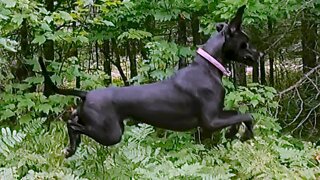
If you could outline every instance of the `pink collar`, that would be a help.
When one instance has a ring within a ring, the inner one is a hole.
[[[203,49],[199,48],[197,51],[197,53],[207,60],[222,72],[224,75],[229,76],[231,75],[231,72],[229,71],[218,61],[205,51]]]

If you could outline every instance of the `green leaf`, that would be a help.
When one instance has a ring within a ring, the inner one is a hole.
[[[40,45],[43,44],[46,40],[46,39],[44,35],[36,35],[35,39],[31,42],[33,43],[38,44]]]
[[[6,8],[10,8],[15,7],[16,3],[16,1],[14,0],[3,0],[0,2],[4,3]]]
[[[93,5],[93,3],[94,5],[93,0],[82,0],[83,2],[83,6]]]
[[[249,109],[247,105],[242,105],[239,107],[239,111],[242,113],[246,113]]]
[[[250,103],[254,106],[252,107],[257,107],[255,106],[259,104],[259,101],[254,99],[255,100],[251,100]]]
[[[51,16],[45,16],[44,19],[47,23],[51,23],[53,21],[53,17]]]
[[[29,84],[39,84],[43,82],[43,77],[38,76],[36,77],[28,77],[27,79],[23,80]]]
[[[23,115],[19,120],[19,123],[23,124],[26,123],[24,124],[31,122],[33,119],[31,115],[29,114],[25,114],[27,115]]]
[[[46,23],[41,23],[41,28],[46,31],[51,31],[51,30],[50,26]]]
[[[16,52],[15,45],[18,44],[14,41],[12,41],[8,39],[2,38],[0,36],[0,45],[1,45],[7,50],[12,52]]]
[[[9,109],[6,109],[6,110],[2,112],[1,117],[1,119],[7,119],[14,116],[16,114],[14,112]]]
[[[17,106],[18,108],[22,108],[27,107],[29,111],[31,108],[32,107],[36,104],[30,99],[23,99],[21,100],[20,100]]]
[[[105,25],[114,27],[115,25],[110,21],[104,20],[102,21]]]
[[[179,55],[183,57],[185,57],[192,56],[194,53],[195,52],[191,50],[190,47],[180,47],[179,50]]]
[[[271,100],[273,99],[275,95],[274,94],[270,92],[267,92],[263,95],[265,95],[265,97]]]
[[[12,22],[17,23],[17,25],[21,25],[23,21],[24,16],[22,15],[24,14],[14,14],[12,20]]]
[[[38,109],[40,112],[45,112],[43,113],[49,114],[50,110],[52,110],[52,106],[49,104],[43,104],[41,105],[40,105]]]
[[[89,39],[87,37],[83,36],[78,36],[77,39],[82,43],[88,43],[89,41]]]
[[[64,19],[66,21],[72,21],[73,20],[72,16],[68,13],[64,11],[60,11],[59,13],[62,19]]]
[[[264,88],[268,91],[273,92],[271,93],[276,93],[277,91],[272,87],[267,87],[267,86]]]

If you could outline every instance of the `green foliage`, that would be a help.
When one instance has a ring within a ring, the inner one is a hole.
[[[316,24],[319,20],[319,1],[291,1],[269,0],[262,1],[242,0],[238,1],[168,0],[153,1],[145,0],[120,1],[108,0],[97,1],[87,0],[77,0],[72,3],[68,1],[55,1],[53,11],[47,11],[45,2],[22,0],[0,0],[0,179],[91,179],[102,177],[106,179],[316,179],[320,177],[319,164],[319,148],[309,142],[305,142],[283,134],[282,129],[274,115],[278,104],[275,100],[276,91],[272,88],[255,84],[236,89],[230,81],[223,79],[228,94],[225,99],[225,109],[237,109],[243,112],[253,112],[255,120],[255,139],[243,143],[237,139],[231,141],[224,138],[224,131],[218,132],[214,139],[218,144],[197,144],[194,140],[193,132],[182,132],[160,131],[148,125],[126,126],[122,142],[114,146],[104,147],[84,136],[76,154],[68,160],[63,158],[61,151],[68,143],[65,123],[58,120],[65,120],[64,115],[75,102],[75,98],[54,95],[47,98],[42,95],[43,77],[31,72],[39,72],[39,66],[36,60],[39,52],[45,51],[46,42],[51,39],[54,44],[55,60],[47,64],[48,70],[54,73],[51,77],[58,86],[75,87],[75,77],[80,77],[82,89],[94,89],[106,86],[103,82],[107,75],[101,71],[102,62],[109,58],[115,62],[115,51],[119,52],[121,64],[127,67],[127,44],[136,45],[138,73],[131,81],[140,84],[166,79],[176,70],[179,58],[183,57],[189,60],[194,54],[192,45],[194,17],[200,18],[200,43],[215,31],[215,23],[226,21],[232,17],[237,7],[246,4],[244,24],[251,28],[257,28],[249,35],[261,38],[256,44],[264,49],[272,44],[276,52],[295,48],[300,41],[293,35],[297,30],[288,31],[290,42],[281,43],[281,48],[273,44],[276,39],[281,41],[287,37],[279,36],[293,22],[296,27],[301,28],[295,22],[300,22],[299,16],[302,10],[309,10],[314,16],[313,20]],[[187,35],[186,47],[177,44],[179,20],[185,19]],[[104,50],[105,41],[110,43],[110,57],[105,57]],[[274,35],[268,31],[267,22],[273,24]],[[18,80],[20,72],[26,70],[28,71],[26,76]],[[119,84],[113,76],[113,85]],[[140,51],[146,50],[145,57]],[[113,42],[118,46],[116,51]],[[279,82],[283,85],[289,82]],[[282,46],[290,48],[284,50]]]
[[[226,109],[231,109],[232,107],[240,110],[240,112],[244,113],[248,111],[249,110],[253,111],[252,110],[256,109],[258,113],[266,115],[267,113],[272,114],[272,111],[276,109],[278,105],[278,103],[272,100],[274,99],[276,95],[276,91],[274,88],[265,86],[265,87],[258,84],[249,84],[248,87],[241,87],[236,91],[230,92],[228,96],[225,99],[225,105]]]
[[[193,132],[176,132],[166,131],[160,136],[158,130],[149,125],[143,124],[136,126],[127,126],[121,143],[105,148],[87,137],[83,136],[81,145],[75,155],[68,159],[64,159],[61,151],[67,143],[67,134],[64,122],[53,122],[45,125],[45,119],[35,119],[27,124],[19,131],[3,128],[6,136],[0,136],[0,140],[6,142],[7,154],[0,154],[0,169],[0,176],[14,179],[18,178],[27,179],[43,178],[68,179],[92,179],[92,177],[104,177],[108,179],[210,179],[271,179],[315,179],[320,176],[318,162],[315,158],[320,149],[311,143],[301,141],[287,135],[281,136],[280,127],[276,118],[270,115],[274,112],[274,89],[254,84],[246,88],[241,87],[236,90],[231,86],[229,81],[224,80],[229,92],[226,97],[227,101],[232,101],[230,108],[235,109],[244,104],[248,105],[248,110],[255,112],[255,139],[243,143],[237,139],[231,141],[227,140],[222,136],[218,145],[208,146],[201,144],[197,144],[194,140]]]
[[[133,79],[137,81],[139,84],[141,83],[157,81],[165,79],[172,75],[177,68],[177,64],[180,57],[190,57],[193,55],[193,51],[189,48],[178,46],[176,43],[163,41],[155,41],[147,43],[146,47],[149,51],[149,59],[143,60],[140,65],[139,71],[139,75]]]
[[[152,35],[151,33],[139,30],[131,29],[128,30],[130,31],[122,33],[118,38],[120,40],[122,40],[126,38],[129,39],[134,39],[139,40],[149,37],[153,36]]]

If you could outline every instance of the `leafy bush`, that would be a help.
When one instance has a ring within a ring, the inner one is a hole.
[[[165,79],[172,75],[177,68],[179,57],[185,57],[185,58],[193,56],[193,52],[190,48],[179,46],[176,43],[163,41],[156,41],[147,43],[146,47],[149,51],[149,59],[146,59],[140,62],[139,75],[132,80],[138,82],[138,84],[157,81]]]

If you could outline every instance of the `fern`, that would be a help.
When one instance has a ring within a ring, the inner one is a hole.
[[[127,136],[129,136],[129,140],[127,141],[131,142],[133,141],[137,142],[140,142],[144,140],[145,140],[146,137],[152,133],[155,132],[154,128],[152,126],[145,124],[139,124],[138,127],[134,127],[130,130],[132,131],[128,131]]]
[[[26,132],[27,134],[31,134],[31,135],[40,129],[43,129],[43,124],[46,120],[46,118],[38,118],[33,120],[32,120],[23,126],[23,132]]]
[[[61,172],[62,171],[56,172],[35,172],[32,170],[30,170],[27,175],[22,178],[22,180],[26,180],[43,179],[51,179],[68,180],[86,180],[86,178],[81,178],[73,174]]]
[[[150,146],[144,147],[145,146],[141,146],[137,143],[131,142],[125,147],[124,148],[126,149],[122,149],[122,151],[123,155],[133,163],[140,163],[143,165],[149,162],[149,161],[152,156],[152,149]]]
[[[14,147],[17,144],[21,142],[22,142],[26,135],[25,134],[21,132],[17,132],[16,130],[10,131],[12,130],[8,127],[4,128],[1,128],[1,132],[2,134],[0,137],[0,154],[3,154],[4,156],[8,156],[10,152],[10,149]]]
[[[18,177],[17,172],[17,168],[13,167],[11,168],[0,168],[0,179],[13,180],[17,179]]]

